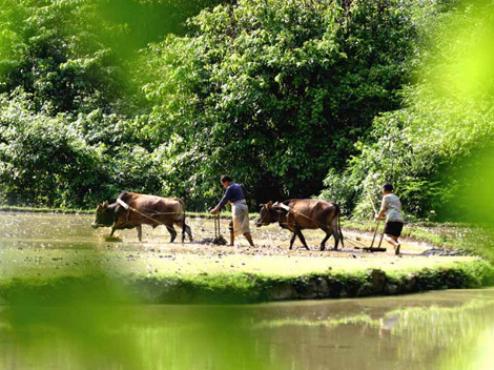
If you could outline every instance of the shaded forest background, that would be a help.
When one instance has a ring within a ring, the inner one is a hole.
[[[189,209],[204,210],[220,195],[219,174],[227,173],[246,185],[252,203],[296,197],[318,196],[340,202],[347,214],[366,216],[370,211],[370,198],[377,198],[380,184],[394,182],[410,217],[437,220],[462,218],[463,208],[450,206],[468,187],[463,179],[479,163],[472,160],[489,151],[492,128],[493,75],[478,75],[479,68],[469,68],[469,57],[475,65],[493,61],[467,48],[472,37],[488,43],[493,35],[492,6],[488,0],[469,4],[452,1],[383,0],[238,0],[197,0],[193,1],[153,0],[58,1],[0,0],[0,203],[11,205],[93,208],[100,200],[114,198],[122,189],[185,198]],[[475,73],[474,78],[458,82],[458,68]],[[451,18],[462,21],[464,33],[452,33]],[[484,81],[480,89],[471,82]]]

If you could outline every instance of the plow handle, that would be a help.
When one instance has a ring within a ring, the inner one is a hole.
[[[380,222],[378,219],[376,222],[376,225],[373,236],[370,248],[372,249],[374,245],[375,240],[379,227]],[[381,244],[382,240],[382,235],[381,237],[381,241],[379,245]]]

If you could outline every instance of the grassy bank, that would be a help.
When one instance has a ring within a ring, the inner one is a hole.
[[[372,269],[362,270],[356,269],[322,273],[318,272],[297,275],[256,274],[242,273],[231,275],[201,275],[190,277],[166,279],[167,283],[164,287],[160,278],[147,278],[136,281],[140,294],[145,293],[145,299],[154,302],[181,302],[185,301],[200,302],[239,302],[243,303],[269,301],[357,297],[403,294],[429,290],[455,288],[471,288],[487,286],[494,284],[494,268],[485,262],[478,260],[439,263],[432,267],[412,268],[401,270]]]
[[[118,261],[120,268],[101,264],[102,260],[108,262],[113,257],[105,257],[98,263],[85,257],[84,262],[92,268],[83,267],[76,261],[79,269],[70,267],[50,270],[53,266],[45,267],[43,276],[32,270],[24,275],[16,274],[0,279],[0,297],[5,302],[11,303],[22,302],[27,299],[45,303],[58,303],[78,298],[81,293],[96,292],[104,300],[110,299],[143,303],[247,303],[286,300],[358,297],[402,294],[441,289],[482,287],[494,284],[494,267],[484,260],[470,257],[417,258],[357,260],[351,259],[330,260],[326,258],[308,257],[290,258],[278,256],[264,256],[262,263],[255,263],[251,257],[225,256],[220,264],[194,256],[185,255],[179,261],[164,261],[160,258],[153,259],[149,256],[141,260],[128,262]],[[68,265],[66,260],[53,263]]]

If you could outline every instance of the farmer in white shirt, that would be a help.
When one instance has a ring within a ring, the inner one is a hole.
[[[396,255],[400,255],[400,244],[398,240],[401,234],[403,228],[404,222],[401,212],[401,204],[400,199],[393,193],[394,187],[390,184],[385,184],[383,187],[383,197],[381,207],[379,213],[375,216],[376,220],[386,220],[384,232],[386,236],[386,241],[394,246]]]

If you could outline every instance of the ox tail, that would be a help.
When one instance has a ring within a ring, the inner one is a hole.
[[[185,241],[186,229],[186,213],[185,206],[183,212],[182,230],[182,245]]]
[[[178,200],[182,207],[182,245],[184,242],[187,229],[186,220],[186,211],[185,202],[183,199],[179,198],[176,200]]]
[[[341,207],[340,209],[339,205],[335,204],[336,208],[337,226],[337,232],[343,248],[345,247],[344,242],[344,238],[341,227]]]

